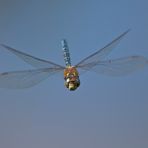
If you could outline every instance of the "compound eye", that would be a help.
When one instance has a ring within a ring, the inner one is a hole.
[[[66,81],[66,82],[70,82],[70,81],[69,77]]]

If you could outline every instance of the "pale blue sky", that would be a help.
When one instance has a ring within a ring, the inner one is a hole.
[[[47,80],[32,88],[23,90],[14,90],[0,89],[0,147],[4,148],[82,148],[147,148],[148,146],[148,90],[148,68],[125,77],[116,78],[100,75],[90,72],[80,76],[81,82],[80,88],[74,92],[70,92],[65,88],[62,73],[51,77]],[[85,57],[102,47],[129,28],[133,30],[124,38],[116,49],[110,54],[109,58],[116,58],[131,55],[143,55],[148,58],[148,16],[148,2],[144,0],[65,0],[0,0],[0,42],[16,48],[21,51],[26,52],[35,56],[49,60],[63,65],[64,64],[60,42],[64,37],[68,40],[71,55],[72,63],[75,64]],[[31,67],[7,51],[0,49],[0,72],[15,70],[31,69]]]

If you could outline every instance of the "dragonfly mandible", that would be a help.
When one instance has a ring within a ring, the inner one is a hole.
[[[17,50],[6,45],[2,44],[0,45],[23,60],[27,63],[31,65],[37,69],[26,70],[22,71],[16,71],[0,73],[0,87],[4,88],[19,89],[28,88],[33,86],[39,83],[47,78],[52,75],[59,72],[63,71],[64,73],[65,86],[70,90],[76,90],[80,85],[80,81],[79,76],[81,73],[80,69],[83,71],[93,71],[99,74],[103,74],[113,76],[122,76],[143,68],[147,65],[148,65],[148,59],[142,56],[129,56],[121,58],[108,60],[105,60],[105,58],[112,51],[121,40],[129,31],[130,30],[127,30],[108,44],[94,53],[85,58],[75,65],[71,65],[71,62],[69,49],[66,40],[62,40],[61,45],[62,43],[63,54],[64,56],[65,66],[60,65],[53,62],[38,58],[33,56]]]

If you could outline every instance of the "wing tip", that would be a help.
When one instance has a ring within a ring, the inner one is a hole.
[[[117,38],[121,38],[127,34],[131,31],[131,28],[128,29]]]

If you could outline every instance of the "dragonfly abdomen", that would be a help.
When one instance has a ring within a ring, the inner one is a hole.
[[[65,39],[61,41],[63,51],[64,59],[66,66],[66,67],[70,67],[71,66],[71,62],[69,50],[68,45]]]

